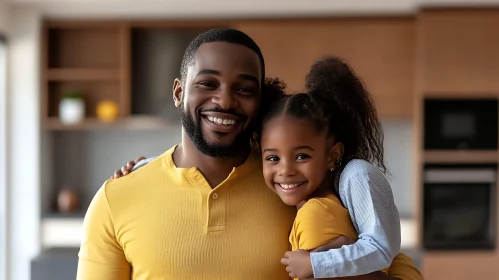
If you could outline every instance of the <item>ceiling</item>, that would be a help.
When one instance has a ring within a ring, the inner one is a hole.
[[[384,0],[380,1],[368,0],[290,0],[285,1],[281,0],[134,0],[5,0],[0,0],[15,6],[21,6],[33,8],[40,11],[45,17],[58,18],[184,18],[215,18],[255,17],[304,16],[345,15],[414,14],[420,6],[470,6],[469,2],[474,2],[473,6],[493,5],[499,7],[499,0],[484,0],[480,1],[460,0]]]

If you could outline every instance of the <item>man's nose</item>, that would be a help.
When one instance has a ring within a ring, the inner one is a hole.
[[[212,102],[216,104],[223,109],[227,110],[235,107],[235,101],[234,94],[233,90],[229,87],[220,87],[217,92],[212,98]]]

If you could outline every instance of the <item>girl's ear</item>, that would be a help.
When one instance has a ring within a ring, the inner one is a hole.
[[[328,158],[328,165],[329,169],[333,169],[333,170],[339,167],[337,164],[341,162],[344,151],[344,146],[342,142],[336,142],[331,147],[329,151]]]

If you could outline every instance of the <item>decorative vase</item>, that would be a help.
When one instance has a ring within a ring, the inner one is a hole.
[[[79,203],[79,199],[77,194],[75,191],[68,189],[62,189],[58,194],[57,201],[57,205],[59,212],[66,213],[76,212],[78,209]]]
[[[98,118],[103,122],[112,122],[117,118],[118,114],[118,107],[116,103],[112,101],[102,101],[98,103],[96,113]]]
[[[61,100],[59,106],[59,117],[61,122],[65,124],[74,124],[80,122],[84,119],[85,115],[85,106],[83,98],[72,98],[66,97]]]

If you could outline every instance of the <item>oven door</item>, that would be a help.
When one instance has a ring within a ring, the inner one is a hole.
[[[424,220],[423,235],[423,245],[426,250],[458,250],[495,249],[496,243],[496,188],[497,170],[468,170],[464,169],[446,170],[425,170],[424,199],[423,216]]]

